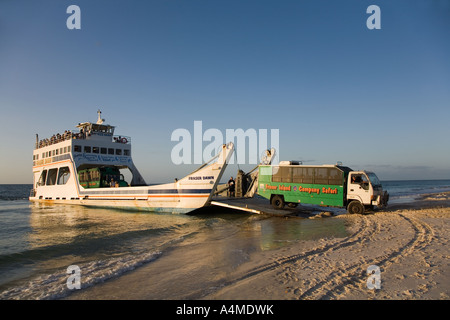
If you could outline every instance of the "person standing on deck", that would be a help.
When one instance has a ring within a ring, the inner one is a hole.
[[[229,197],[234,197],[235,195],[235,182],[232,176],[228,182],[228,188],[229,186],[228,193]]]

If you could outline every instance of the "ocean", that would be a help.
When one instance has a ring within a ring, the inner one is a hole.
[[[144,266],[151,265],[172,254],[171,259],[180,267],[170,264],[170,277],[164,282],[165,272],[161,269],[154,275],[165,287],[154,293],[146,293],[145,297],[152,299],[171,299],[184,292],[183,297],[189,296],[189,292],[201,292],[203,286],[218,274],[226,274],[249,260],[253,252],[278,249],[305,240],[314,240],[347,236],[345,219],[288,219],[260,216],[216,207],[186,215],[174,214],[164,214],[73,206],[36,204],[28,201],[31,185],[4,185],[0,186],[0,299],[65,299],[77,292],[76,280],[80,278],[81,290],[98,286],[105,282],[135,272]],[[390,203],[407,202],[422,194],[450,191],[450,180],[422,180],[418,181],[384,181],[383,186],[390,192]],[[176,283],[172,280],[178,271],[191,279],[188,283]],[[135,292],[145,292],[146,288],[133,287]],[[188,276],[191,271],[196,269],[194,278]],[[191,252],[196,252],[199,257],[192,257]]]

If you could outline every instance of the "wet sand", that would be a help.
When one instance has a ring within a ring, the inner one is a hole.
[[[326,213],[312,219],[291,217],[287,218],[247,215],[237,229],[235,225],[221,225],[221,229],[197,235],[185,240],[183,244],[163,253],[159,259],[120,277],[70,295],[67,299],[171,299],[270,300],[330,300],[344,299],[369,300],[414,299],[418,300],[435,299],[449,300],[450,274],[449,262],[450,252],[448,248],[450,213],[450,192],[424,196],[415,202],[389,205],[387,209],[364,215],[339,214],[329,217]],[[262,232],[261,228],[273,227],[289,229],[290,225],[298,224],[300,219],[304,227],[306,222],[314,220],[315,227],[322,223],[328,229],[333,228],[335,233],[295,239],[295,232],[275,246],[278,240],[266,239],[270,246],[264,249],[264,234],[270,237],[273,232]],[[366,269],[373,265],[379,268],[379,289],[373,288],[375,282],[368,283],[369,276]],[[263,219],[278,219],[276,223],[265,224]],[[344,226],[345,232],[338,231]]]

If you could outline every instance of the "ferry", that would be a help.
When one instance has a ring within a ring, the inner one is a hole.
[[[37,134],[33,155],[33,188],[30,192],[29,201],[36,202],[134,209],[168,213],[186,213],[210,204],[213,195],[234,150],[233,143],[224,144],[216,156],[185,177],[170,183],[155,185],[148,185],[134,164],[131,155],[131,137],[114,134],[115,127],[104,123],[99,109],[97,123],[89,122],[78,123],[74,132],[66,131],[62,134],[55,134],[51,138],[40,140]],[[128,179],[124,177],[124,172]]]

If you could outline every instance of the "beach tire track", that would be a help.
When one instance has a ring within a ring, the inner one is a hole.
[[[345,268],[341,268],[331,273],[322,280],[298,296],[298,299],[337,299],[347,292],[353,289],[364,288],[368,277],[366,268],[370,265],[375,265],[385,270],[405,257],[415,251],[429,245],[433,239],[434,233],[430,226],[417,218],[409,217],[403,214],[398,215],[409,223],[414,231],[413,238],[403,246],[393,250],[389,253],[384,255],[357,263]]]
[[[330,244],[326,244],[320,247],[317,247],[311,250],[298,254],[279,258],[273,262],[265,265],[260,266],[251,270],[241,277],[232,282],[237,282],[267,271],[275,270],[281,266],[298,261],[299,260],[307,258],[311,259],[314,256],[323,254],[331,250],[335,250],[352,245],[359,242],[366,237],[366,233],[371,234],[370,226],[371,226],[367,219],[363,217],[362,223],[356,232],[349,237],[344,238],[344,240],[334,243]]]
[[[310,260],[317,256],[321,256],[329,252],[354,245],[372,236],[372,234],[379,231],[379,226],[378,226],[364,216],[354,217],[358,219],[359,224],[358,228],[351,236],[347,237],[340,241],[324,245],[302,253],[278,258],[273,262],[256,267],[248,271],[240,277],[227,281],[223,282],[218,286],[209,289],[203,295],[208,295],[214,292],[239,283],[259,275],[263,273],[277,270],[281,267],[294,263],[300,260],[308,259]]]

